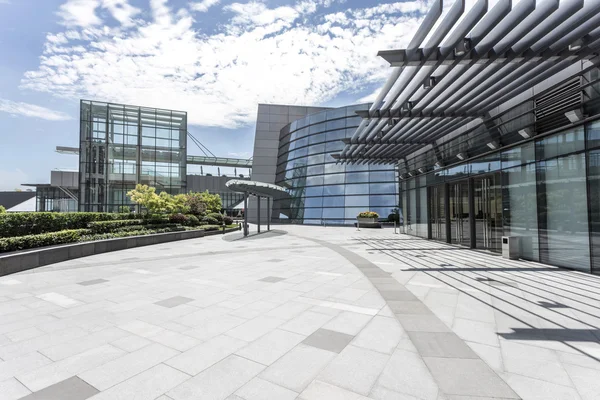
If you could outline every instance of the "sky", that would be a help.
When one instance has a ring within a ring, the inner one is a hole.
[[[0,172],[0,190],[13,190],[23,183],[49,183],[51,169],[77,169],[78,157],[55,153],[56,145],[79,147],[79,99],[87,99],[186,111],[188,115],[188,130],[217,156],[249,158],[252,154],[258,103],[324,106],[334,107],[372,100],[389,73],[389,65],[376,55],[378,51],[406,46],[427,10],[427,0],[398,1],[376,0],[25,0],[0,0]],[[202,155],[201,151],[188,141],[188,153]],[[214,172],[205,167],[203,172]]]

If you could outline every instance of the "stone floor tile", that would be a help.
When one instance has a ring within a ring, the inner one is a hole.
[[[352,345],[384,353],[391,354],[398,344],[404,332],[404,331],[397,321],[393,318],[389,318],[380,316],[375,316],[362,330],[353,341]]]
[[[260,378],[254,378],[235,393],[237,395],[241,398],[247,400],[271,400],[275,399],[280,400],[293,400],[297,398],[298,393]]]
[[[284,281],[286,278],[272,276],[268,276],[261,279],[258,279],[258,281],[273,283]]]
[[[452,328],[455,333],[464,340],[494,346],[498,346],[498,341],[497,330],[494,324],[456,318],[455,319]]]
[[[416,296],[409,291],[405,289],[403,290],[380,290],[380,294],[387,302],[396,301],[413,301],[417,300]]]
[[[98,390],[94,388],[76,376],[65,379],[55,384],[21,398],[20,400],[84,400],[90,398],[96,394]]]
[[[271,317],[264,315],[266,316],[260,316],[251,320],[247,321],[240,325],[226,332],[226,335],[249,342],[253,341],[276,328],[286,321],[284,319]]]
[[[569,364],[563,366],[567,371],[575,387],[583,400],[593,400],[598,398],[600,394],[600,381],[599,377],[600,375],[597,369],[586,368],[574,365],[567,365]]]
[[[197,399],[208,400],[218,400],[226,398],[248,382],[264,369],[264,365],[251,361],[235,355],[231,355],[170,391],[166,394],[176,400],[193,400]]]
[[[64,343],[39,350],[43,355],[55,361],[58,361],[70,357],[88,350],[93,349],[121,338],[127,336],[128,332],[115,327],[111,327],[88,335],[78,340]]]
[[[470,396],[497,397],[515,399],[519,398],[504,381],[481,360],[476,359],[442,358],[434,357],[424,357],[423,359],[442,392],[446,394]]]
[[[305,339],[305,336],[280,329],[276,329],[258,339],[244,347],[236,351],[236,354],[265,365],[270,365]]]
[[[338,386],[363,395],[368,395],[375,382],[383,370],[390,356],[378,352],[357,347],[350,345],[345,348],[318,376],[319,380]]]
[[[31,339],[45,334],[47,333],[36,327],[31,327],[20,330],[6,333],[5,336],[13,342],[18,342],[24,340]]]
[[[148,337],[156,334],[164,330],[164,328],[138,320],[134,320],[118,326],[119,328],[142,337]]]
[[[298,345],[266,369],[259,377],[297,392],[302,392],[308,385],[320,372],[336,355],[335,353],[304,345]]]
[[[164,330],[154,335],[149,337],[149,339],[155,342],[160,343],[171,348],[182,352],[188,350],[201,342],[197,339],[190,336],[169,330]]]
[[[513,374],[507,373],[504,376],[509,386],[522,398],[528,400],[583,400],[574,388],[553,384],[548,382]]]
[[[182,304],[185,304],[194,301],[194,299],[186,297],[180,296],[173,296],[175,297],[168,298],[154,303],[154,304],[168,308],[172,308]]]
[[[332,320],[323,326],[323,328],[340,332],[345,333],[351,335],[355,335],[359,333],[363,328],[372,318],[372,316],[346,311],[344,311]]]
[[[237,350],[246,345],[245,341],[233,338],[225,335],[221,335],[198,345],[166,361],[164,363],[191,375],[195,375],[208,368],[233,353]]]
[[[15,377],[29,389],[34,392],[55,384],[70,377],[91,369],[122,356],[127,353],[110,345],[104,345],[47,365],[40,368],[16,375]]]
[[[343,300],[351,302],[356,301],[359,299],[369,291],[367,290],[363,290],[352,288],[346,288],[341,291],[335,295],[333,297],[334,301],[339,300]]]
[[[461,339],[455,333],[443,332],[408,332],[408,335],[422,357],[438,357],[461,358],[469,358],[474,359],[478,358],[471,348]]]
[[[159,364],[152,368],[141,373],[94,396],[89,400],[130,400],[134,399],[145,400],[155,399],[190,378],[190,376],[182,372],[163,364]]]
[[[197,325],[193,329],[184,331],[183,334],[196,338],[202,341],[208,340],[242,324],[249,320],[246,319],[227,314],[206,320],[204,324]]]
[[[395,314],[396,317],[399,321],[405,331],[410,332],[450,332],[450,330],[440,319],[433,315],[417,315]]]
[[[318,380],[314,380],[300,395],[299,400],[367,400],[368,398],[361,395],[339,387]]]
[[[294,301],[290,301],[273,309],[264,314],[267,317],[272,317],[282,319],[287,321],[293,318],[306,310],[310,308],[310,305],[300,302]]]
[[[153,367],[162,362],[171,358],[180,353],[170,348],[155,343],[106,363],[94,368],[78,374],[83,379],[90,384],[100,390],[105,390],[138,374]]]
[[[151,341],[145,338],[132,334],[124,337],[110,343],[112,345],[128,352],[132,352],[140,349],[152,343]]]
[[[13,378],[4,381],[0,381],[0,397],[4,400],[16,400],[21,398],[31,393],[31,391],[29,390],[18,381]]]
[[[40,368],[51,363],[51,360],[37,352],[33,352],[23,356],[9,360],[4,361],[0,361],[0,382],[10,378],[16,375],[19,375],[26,372]]]
[[[377,382],[379,385],[396,392],[416,397],[425,400],[437,400],[438,394],[438,387],[424,362],[417,354],[403,350],[396,350],[392,355]]]
[[[375,385],[370,394],[369,398],[377,400],[420,400],[419,398],[409,395],[393,391],[384,387],[379,385]],[[442,399],[439,395],[437,400],[448,400],[446,399]]]
[[[78,282],[79,285],[85,286],[89,286],[107,282],[109,282],[108,280],[104,279],[94,279],[92,280]]]
[[[320,328],[305,339],[301,343],[311,346],[336,353],[340,353],[352,340],[354,336],[339,332],[326,329]]]
[[[309,335],[329,321],[334,317],[331,315],[327,315],[307,310],[279,327],[281,329],[305,335]]]
[[[431,315],[432,313],[430,309],[425,306],[422,302],[418,300],[408,301],[399,301],[394,300],[390,301],[387,301],[387,303],[390,308],[395,314],[412,315]]]

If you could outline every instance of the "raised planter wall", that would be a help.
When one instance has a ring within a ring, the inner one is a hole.
[[[39,267],[51,264],[88,256],[126,249],[181,240],[191,239],[214,235],[223,234],[222,230],[209,231],[198,230],[192,231],[173,232],[111,239],[89,242],[69,244],[47,248],[40,248],[32,249],[12,254],[0,255],[0,276],[3,276]],[[240,230],[241,227],[225,229],[225,233]]]

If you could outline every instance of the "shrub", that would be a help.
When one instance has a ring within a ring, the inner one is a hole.
[[[379,215],[375,212],[369,211],[366,211],[359,213],[357,217],[360,218],[375,218],[375,219],[379,218]]]
[[[190,213],[197,216],[203,216],[207,210],[207,206],[206,202],[203,197],[201,193],[189,193],[187,196],[186,204],[189,209]]]
[[[204,216],[201,221],[208,225],[218,225],[219,223],[219,221],[214,218],[210,216]]]
[[[200,222],[199,218],[194,215],[187,215],[187,224],[185,225],[192,226],[197,226],[201,223]]]
[[[228,216],[224,216],[223,219],[223,220],[226,225],[230,225],[233,224],[233,218]]]
[[[99,213],[89,212],[58,213],[46,212],[25,212],[23,213],[8,213],[0,215],[0,237],[10,237],[39,234],[64,230],[81,229],[85,229],[90,222],[99,221],[112,221],[126,219],[134,219],[136,214]]]
[[[46,246],[78,242],[82,234],[90,233],[85,229],[79,229],[77,230],[69,230],[33,235],[26,235],[17,237],[3,238],[0,239],[0,252],[4,252],[15,251],[39,247]]]
[[[151,223],[155,224],[164,223],[169,221],[169,219],[167,216],[159,214],[145,214],[144,219],[145,223]]]
[[[206,231],[215,231],[220,229],[220,227],[218,226],[213,225],[209,225],[203,228]]]
[[[130,213],[131,211],[130,207],[128,206],[122,205],[124,206],[119,206],[118,211],[120,213]]]
[[[175,214],[171,214],[169,217],[169,221],[172,223],[180,224],[182,225],[186,225],[188,222],[188,218],[186,215],[179,213]]]
[[[4,206],[0,205],[0,214],[2,214],[6,213],[6,208]]]
[[[214,213],[210,213],[206,216],[211,217],[218,221],[218,223],[222,223],[223,221],[224,216],[223,215],[219,213],[213,212]]]
[[[115,231],[119,229],[124,227],[131,226],[140,225],[144,223],[144,220],[135,219],[137,220],[131,220],[109,221],[105,221],[89,222],[88,226],[92,233],[103,233]]]
[[[400,221],[400,217],[399,213],[390,213],[388,216],[388,221],[390,222],[394,222],[399,223]]]

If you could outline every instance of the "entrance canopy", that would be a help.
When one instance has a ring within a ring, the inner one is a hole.
[[[477,0],[470,9],[465,10],[465,0],[454,0],[451,7],[444,9],[443,4],[450,1],[434,0],[433,5],[406,49],[383,51],[378,53],[393,66],[391,75],[368,111],[357,112],[363,119],[351,138],[344,139],[345,147],[341,153],[331,155],[342,163],[395,164],[409,156],[434,149],[437,159],[430,164],[445,162],[441,145],[457,135],[465,135],[481,126],[488,133],[482,148],[494,149],[503,146],[499,131],[514,129],[515,136],[532,137],[536,132],[535,118],[528,126],[504,127],[492,117],[498,117],[499,107],[552,76],[571,66],[581,65],[579,76],[600,64],[600,0],[522,0],[513,6],[511,0],[500,0],[488,10],[488,0]],[[573,118],[566,114],[579,112],[577,103],[561,104],[560,115],[567,123]],[[505,120],[514,120],[516,114],[501,116]],[[462,160],[465,154],[453,155]],[[581,92],[586,86],[580,84],[578,88]],[[455,152],[464,153],[464,148]]]
[[[257,196],[273,198],[279,198],[289,196],[285,188],[272,184],[257,181],[239,180],[236,179],[228,181],[225,185],[232,191],[246,193]]]

